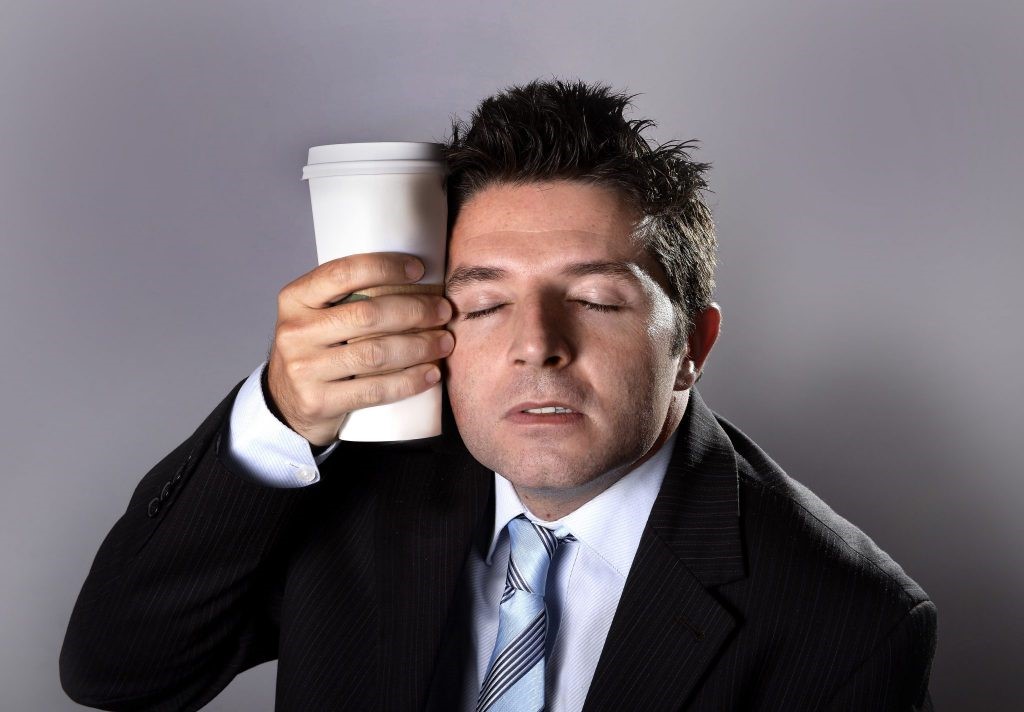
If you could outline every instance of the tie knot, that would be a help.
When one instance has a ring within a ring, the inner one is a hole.
[[[508,523],[507,528],[510,540],[510,555],[506,589],[514,589],[543,596],[549,567],[554,552],[561,542],[575,540],[562,526],[557,532],[532,522],[523,515],[519,515]]]

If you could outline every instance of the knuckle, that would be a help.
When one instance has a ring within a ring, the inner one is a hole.
[[[391,264],[388,260],[381,258],[371,258],[367,257],[367,267],[368,277],[372,278],[373,283],[377,285],[389,284],[393,279]]]
[[[301,337],[301,327],[298,323],[290,321],[283,321],[278,323],[275,340],[280,347],[289,348],[297,343]]]
[[[351,347],[347,345],[343,345],[331,349],[329,353],[329,365],[332,370],[343,373],[345,377],[354,375],[357,365],[351,351]]]
[[[301,359],[296,359],[285,362],[285,371],[289,380],[293,382],[297,382],[302,381],[308,369],[308,365],[306,361]]]
[[[349,281],[357,281],[368,286],[382,285],[390,283],[391,271],[390,265],[387,259],[380,255],[367,253],[363,254],[353,255],[348,259],[350,268],[349,275]]]
[[[316,420],[322,417],[324,403],[323,394],[319,389],[303,389],[297,395],[298,405],[304,417],[310,420]]]
[[[361,402],[366,406],[374,406],[384,403],[387,399],[387,389],[384,383],[379,380],[374,380],[364,384],[361,394]]]
[[[345,311],[349,322],[358,328],[367,329],[375,327],[380,323],[380,311],[378,306],[372,303],[372,300],[365,299],[349,303]]]
[[[374,339],[363,343],[357,356],[358,365],[364,368],[374,370],[381,368],[387,362],[387,350],[383,344],[378,340]]]
[[[283,306],[294,301],[296,293],[300,291],[309,280],[311,273],[307,273],[296,278],[281,288],[278,292],[277,297],[277,301],[279,309]]]
[[[353,266],[351,258],[346,257],[331,261],[329,276],[332,281],[342,286],[351,284],[353,279]]]
[[[408,311],[409,320],[419,323],[428,323],[433,321],[434,308],[430,300],[422,297],[418,297],[409,302]]]
[[[401,397],[405,398],[416,394],[425,389],[427,385],[420,369],[411,369],[404,374],[402,381],[402,392]]]

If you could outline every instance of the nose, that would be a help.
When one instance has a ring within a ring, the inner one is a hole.
[[[537,368],[563,368],[573,360],[574,356],[572,325],[571,320],[559,306],[539,297],[523,300],[516,306],[513,322],[512,340],[509,350],[509,362],[517,366],[531,366]]]

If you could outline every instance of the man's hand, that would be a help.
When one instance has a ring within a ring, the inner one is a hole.
[[[268,364],[269,395],[286,425],[314,445],[325,446],[334,440],[347,413],[362,408],[398,401],[428,389],[440,379],[439,367],[432,362],[449,355],[454,347],[453,335],[441,327],[451,319],[451,306],[443,296],[426,294],[392,294],[334,305],[352,292],[385,285],[409,285],[423,276],[423,264],[414,257],[397,253],[374,253],[343,257],[323,264],[284,287],[278,295],[278,316]]]

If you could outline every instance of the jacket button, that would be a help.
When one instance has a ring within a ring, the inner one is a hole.
[[[165,484],[160,494],[159,499],[160,501],[164,501],[168,499],[170,495],[174,488],[173,482],[169,481],[165,483]]]
[[[185,467],[189,461],[185,460],[171,478],[172,483],[176,484],[177,486],[178,482],[185,473]]]
[[[193,454],[191,451],[184,461],[177,470],[171,480],[172,484],[177,484],[182,478],[185,470],[192,460]]]
[[[161,502],[159,498],[155,498],[150,501],[148,508],[148,516],[151,518],[156,516],[159,512],[161,508]]]

